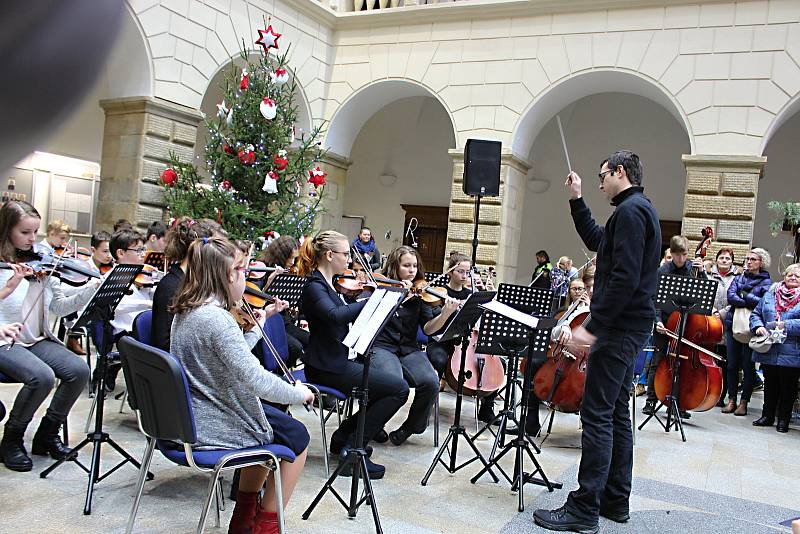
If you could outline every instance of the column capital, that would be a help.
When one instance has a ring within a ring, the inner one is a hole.
[[[516,155],[509,149],[503,149],[501,152],[501,165],[509,166],[526,175],[532,166],[530,163]],[[452,159],[454,163],[463,163],[464,159],[464,153],[463,149],[448,149],[448,154]]]
[[[319,162],[347,171],[353,162],[348,158],[331,151],[327,151],[321,158]]]
[[[720,155],[692,155],[683,154],[682,161],[687,169],[692,168],[700,168],[711,171],[717,170],[724,171],[740,170],[746,172],[756,172],[760,173],[766,163],[767,159],[765,156]]]
[[[126,97],[114,99],[100,100],[100,106],[104,109],[106,116],[119,115],[137,113],[147,113],[177,121],[194,125],[199,124],[203,119],[202,113],[198,110],[170,102],[159,98],[146,96],[140,96],[136,97]]]

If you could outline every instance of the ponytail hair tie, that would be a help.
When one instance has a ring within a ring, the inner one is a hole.
[[[209,242],[209,238],[207,237],[203,237],[201,238],[204,246],[208,244]]]

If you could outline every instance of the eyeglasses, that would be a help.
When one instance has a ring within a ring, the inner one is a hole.
[[[350,250],[346,251],[334,251],[332,250],[331,252],[345,255],[346,257],[350,257],[351,255],[351,254]]]
[[[579,292],[583,292],[586,290],[585,287],[573,287],[569,289],[572,291]]]
[[[143,255],[146,253],[147,249],[145,247],[142,247],[138,248],[128,248],[124,249],[127,251],[135,252],[136,254]]]
[[[461,269],[456,269],[458,270],[454,270],[453,272],[461,276],[465,276],[467,275],[469,271]]]
[[[761,258],[759,257],[747,257],[745,261],[750,262],[754,262],[761,261]]]
[[[613,169],[609,169],[609,170],[601,172],[598,175],[601,184],[603,184],[605,178],[607,174],[612,174],[616,171]]]

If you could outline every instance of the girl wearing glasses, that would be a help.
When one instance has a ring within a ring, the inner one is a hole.
[[[755,309],[762,297],[767,291],[771,284],[770,274],[766,270],[770,265],[771,258],[768,252],[762,248],[753,248],[747,254],[744,265],[745,270],[732,281],[728,289],[727,297],[730,309],[724,320],[727,350],[727,375],[728,403],[720,412],[725,413],[734,413],[737,417],[746,415],[755,380],[755,367],[751,357],[752,353],[747,341],[741,342],[733,337],[732,326],[736,309],[745,308],[751,310]],[[738,392],[740,368],[743,372],[744,379],[738,407],[736,401]]]
[[[357,317],[366,303],[366,299],[356,302],[348,302],[336,290],[334,284],[335,275],[344,273],[350,260],[350,244],[346,236],[334,231],[324,231],[313,238],[307,238],[304,242],[297,262],[299,275],[308,277],[301,300],[301,310],[309,323],[310,341],[305,354],[305,373],[310,382],[327,386],[348,393],[354,388],[361,385],[364,368],[361,357],[351,353],[341,342],[349,332],[349,326]],[[394,414],[403,406],[409,396],[409,389],[401,374],[393,374],[376,367],[373,359],[368,378],[369,400],[365,416],[364,443],[356,444],[357,416],[352,416],[344,420],[331,437],[330,453],[340,455],[340,462],[344,459],[347,449],[356,446],[365,446]],[[370,479],[381,479],[385,473],[385,467],[368,459],[367,464]],[[352,473],[342,473],[347,476]]]
[[[4,325],[0,338],[0,372],[23,384],[7,420],[0,445],[0,462],[13,471],[31,471],[33,463],[23,444],[24,434],[36,411],[49,395],[57,377],[60,382],[33,440],[32,453],[38,455],[49,455],[55,459],[65,458],[71,451],[62,443],[58,433],[71,408],[82,392],[89,378],[89,369],[85,361],[69,351],[49,328],[48,313],[64,316],[77,311],[90,300],[97,286],[96,282],[90,282],[67,295],[57,277],[27,279],[32,272],[27,266],[0,270],[0,324]],[[39,213],[31,204],[23,201],[7,201],[0,210],[0,261],[15,264],[21,254],[33,248],[41,220]]]
[[[284,505],[288,502],[303,470],[309,438],[304,425],[276,408],[262,404],[261,400],[282,404],[300,404],[313,402],[313,393],[301,382],[291,385],[263,368],[250,351],[260,338],[255,329],[243,334],[230,311],[243,296],[248,256],[225,238],[213,237],[195,240],[188,249],[187,273],[170,309],[175,314],[169,351],[182,363],[190,390],[197,427],[197,448],[217,449],[254,447],[273,443],[286,446],[296,454],[295,462],[281,462],[280,468]],[[228,530],[229,534],[260,533],[278,533],[274,485],[267,468],[257,465],[242,468],[237,493],[236,504]],[[264,311],[255,310],[256,319],[262,326],[268,315],[282,311],[288,304],[280,300]],[[266,482],[266,489],[259,507],[258,496]]]

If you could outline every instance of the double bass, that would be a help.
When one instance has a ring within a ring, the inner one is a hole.
[[[722,371],[714,362],[713,348],[722,340],[723,324],[717,315],[707,316],[696,314],[688,314],[683,334],[684,342],[680,354],[675,354],[678,336],[682,333],[677,332],[680,316],[677,311],[671,314],[666,325],[669,338],[666,357],[661,360],[656,370],[655,387],[657,397],[663,404],[672,389],[674,361],[678,358],[679,385],[678,404],[679,411],[706,411],[714,407],[722,394]],[[703,239],[699,244],[695,252],[695,258],[705,258],[706,250],[713,237],[713,230],[707,226],[702,232]],[[699,270],[695,268],[694,276],[698,276]]]

